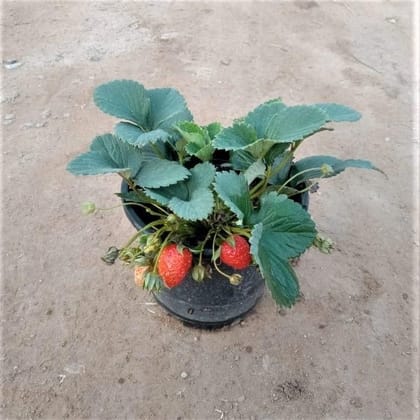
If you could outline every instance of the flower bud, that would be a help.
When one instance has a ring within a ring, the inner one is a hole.
[[[118,257],[119,255],[119,251],[115,246],[111,246],[107,251],[105,255],[101,257],[102,261],[103,261],[107,264],[112,265]]]
[[[161,244],[159,238],[156,237],[152,235],[149,235],[147,239],[146,244],[144,247],[144,253],[149,254],[149,253],[153,253],[159,250]]]
[[[92,201],[88,201],[81,204],[81,210],[84,215],[88,215],[93,213],[96,211],[96,207],[95,203],[91,202]]]
[[[334,174],[334,170],[331,166],[331,165],[324,163],[320,168],[321,174],[324,176],[330,176]]]
[[[192,277],[195,281],[200,282],[201,282],[204,280],[206,273],[205,267],[201,265],[202,264],[194,266],[194,267],[192,271]]]
[[[230,276],[229,275],[229,280],[231,284],[236,286],[240,284],[242,280],[242,276],[239,274],[236,273]]]
[[[333,241],[331,239],[318,234],[315,239],[313,244],[316,247],[322,252],[327,254],[332,252],[334,245]]]
[[[170,214],[170,216],[169,214],[166,220],[168,225],[176,225],[177,223],[177,218],[174,214]]]

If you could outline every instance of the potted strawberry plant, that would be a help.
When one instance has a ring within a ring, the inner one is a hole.
[[[331,123],[358,121],[360,114],[347,106],[331,103],[288,106],[279,99],[268,100],[225,128],[216,122],[203,126],[195,122],[181,94],[173,88],[147,89],[138,82],[127,80],[116,80],[96,87],[93,100],[102,111],[120,119],[113,132],[100,135],[93,140],[89,150],[73,159],[66,168],[75,175],[117,174],[123,179],[120,193],[125,212],[137,230],[126,244],[120,247],[111,247],[102,260],[112,264],[117,258],[135,269],[135,283],[154,293],[156,300],[172,313],[187,322],[209,326],[226,324],[240,317],[254,306],[266,284],[278,306],[291,307],[300,295],[299,283],[291,263],[312,245],[327,253],[332,245],[319,235],[308,210],[308,191],[315,189],[319,179],[335,176],[348,168],[376,169],[369,161],[339,158],[325,155],[295,159],[296,151],[305,139],[323,130],[333,131]],[[83,210],[87,213],[98,211],[93,203],[86,203]]]

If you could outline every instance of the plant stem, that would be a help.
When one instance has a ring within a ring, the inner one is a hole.
[[[150,208],[140,203],[132,202],[125,202],[118,205],[107,208],[96,208],[97,211],[109,211],[122,206],[138,206],[143,208],[150,214],[154,216],[162,216],[162,214],[152,211]]]
[[[216,259],[214,259],[213,262],[213,264],[217,272],[223,276],[229,279],[230,278],[229,275],[228,275],[221,270],[219,268],[216,262]],[[215,253],[215,244],[219,229],[217,229],[214,235],[212,245],[212,255],[216,254]]]
[[[276,175],[287,165],[293,157],[294,150],[292,145],[292,147],[290,151],[286,153],[284,157],[278,165],[278,166],[273,169],[271,175],[272,177]]]
[[[246,237],[249,238],[251,237],[251,233],[248,229],[236,227],[232,227],[231,229],[232,233],[238,234]]]
[[[209,240],[211,235],[213,231],[214,230],[210,229],[207,234],[204,240],[201,245],[200,249],[199,258],[199,265],[202,265],[202,258],[205,245],[208,241]]]
[[[294,175],[290,178],[278,188],[277,192],[279,192],[288,184],[294,179],[303,174],[308,172],[322,169],[319,167],[315,167],[317,168],[309,168],[305,170],[299,172]]]
[[[271,166],[269,166],[266,171],[264,175],[264,177],[252,190],[251,188],[250,195],[251,199],[252,199],[264,192],[268,184],[269,180],[272,176],[272,170]]]
[[[310,185],[302,190],[297,191],[294,193],[289,195],[288,198],[289,198],[295,195],[304,193],[305,192],[311,189],[311,188],[313,184],[310,184]]]
[[[126,248],[132,244],[140,235],[142,233],[146,230],[150,228],[164,223],[162,220],[157,220],[146,225],[135,233],[129,240],[122,248]]]
[[[126,182],[131,190],[139,196],[139,198],[143,199],[141,193],[137,190],[136,185],[130,178],[125,176],[121,173],[119,173],[119,174]],[[157,204],[153,202],[150,202],[150,204],[157,208],[160,212],[166,215],[167,215],[171,214],[169,212],[165,210]],[[147,206],[142,206],[146,209],[147,209]],[[141,206],[141,204],[140,203],[136,204]]]
[[[169,240],[172,235],[172,232],[170,232],[161,245],[158,253],[155,260],[153,270],[154,273],[157,273],[157,267],[160,256]]]

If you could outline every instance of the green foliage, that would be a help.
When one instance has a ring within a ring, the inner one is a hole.
[[[129,80],[116,80],[99,86],[95,89],[93,97],[95,103],[103,112],[122,119],[130,121],[141,127],[147,125],[148,117],[150,113],[150,100],[144,87],[137,82]]]
[[[262,104],[249,113],[245,118],[245,122],[255,128],[258,138],[266,138],[267,130],[270,125],[272,120],[278,116],[283,110],[287,108],[286,105],[281,102],[281,100],[275,99]]]
[[[213,247],[211,259],[215,270],[221,272],[218,263],[221,243],[238,234],[249,239],[252,254],[275,300],[279,305],[291,307],[299,295],[299,283],[289,260],[300,255],[312,245],[324,252],[331,251],[331,242],[317,234],[315,225],[307,211],[288,198],[309,189],[311,179],[335,176],[348,168],[379,169],[367,160],[343,159],[330,156],[311,156],[295,161],[296,150],[307,138],[322,130],[331,130],[329,122],[356,122],[361,116],[358,112],[346,106],[334,103],[288,106],[279,99],[272,99],[260,105],[225,128],[216,122],[206,125],[195,123],[182,95],[173,88],[147,89],[139,83],[131,80],[116,80],[96,87],[93,100],[102,111],[120,119],[115,126],[115,133],[95,137],[88,151],[76,157],[68,164],[67,169],[75,175],[90,175],[117,173],[123,177],[131,188],[128,193],[118,195],[127,203],[132,203],[148,212],[152,219],[123,249],[112,248],[110,259],[120,258],[125,263],[142,260],[148,269],[145,279],[145,289],[158,290],[163,284],[155,269],[157,260],[162,244],[175,242],[181,247],[189,243],[197,243],[190,249],[196,257],[194,275],[197,280],[203,280],[207,273],[202,261],[205,248]],[[99,212],[97,207],[89,203],[85,205],[85,213]],[[234,284],[240,273],[225,274]]]
[[[247,223],[252,211],[252,206],[249,192],[247,179],[241,174],[239,175],[233,171],[217,172],[215,180],[214,189],[220,198],[224,203],[238,218],[238,224]]]
[[[326,117],[324,112],[316,108],[303,105],[300,106],[286,107],[272,118],[266,129],[265,134],[266,138],[276,140],[279,142],[292,142],[303,139],[305,137],[319,130],[326,123]]]
[[[300,255],[312,244],[316,236],[315,225],[308,214],[301,206],[286,198],[286,196],[270,193],[262,197],[261,208],[253,216],[251,221],[254,226],[251,241],[251,250],[274,298],[278,304],[289,307],[294,303],[299,293],[299,289],[296,277],[289,263],[289,259]]]
[[[349,122],[355,122],[361,118],[361,114],[358,112],[346,106],[334,103],[318,103],[313,105],[322,110],[326,113],[327,117],[327,121],[342,122],[346,121]]]
[[[207,127],[202,127],[192,122],[184,121],[177,124],[175,128],[181,136],[183,142],[183,146],[188,155],[195,156],[203,161],[209,161],[212,157],[214,150],[211,140],[218,131],[220,131],[220,124],[215,123]]]
[[[191,170],[191,177],[186,181],[175,184],[169,187],[156,189],[145,189],[145,194],[160,204],[167,206],[178,216],[186,220],[192,221],[205,219],[212,211],[214,204],[213,194],[209,188],[214,178],[215,172],[215,167],[209,163],[198,164]]]
[[[281,195],[271,192],[262,197],[260,209],[253,214],[251,221],[252,225],[263,224],[263,237],[283,259],[287,259],[299,256],[302,253],[311,245],[315,237],[316,233],[315,225],[309,215],[300,205],[289,199],[285,195]]]
[[[223,129],[214,139],[214,144],[217,149],[226,150],[236,150],[245,149],[251,146],[258,140],[256,131],[252,126],[247,124],[244,122],[237,122],[231,127]]]
[[[133,178],[137,185],[147,188],[156,188],[169,186],[185,179],[190,175],[190,171],[183,166],[176,162],[164,159],[152,159],[154,160],[147,161],[142,164],[138,173]]]
[[[264,164],[262,160],[258,159],[258,160],[254,162],[244,171],[244,175],[248,183],[249,184],[250,184],[255,180],[264,176],[266,169],[266,165]]]
[[[235,151],[240,150],[246,150],[256,159],[264,157],[276,143],[290,143],[301,140],[313,133],[320,130],[327,121],[327,116],[325,112],[313,106],[299,106],[287,107],[282,103],[278,101],[273,101],[259,106],[247,116],[244,121],[236,122],[232,127],[226,128],[217,135],[214,142],[215,147],[219,149]],[[271,155],[271,159],[275,158]]]
[[[119,141],[119,139],[111,134],[107,134],[95,137],[88,152],[82,154],[73,159],[67,166],[67,170],[76,175],[94,175],[110,173],[116,173],[123,172],[130,176],[134,177],[139,170],[142,162],[142,158],[141,151],[125,143]]]
[[[118,123],[114,131],[118,137],[131,144],[141,147],[151,142],[162,141],[168,141],[173,133],[173,125],[179,121],[192,121],[192,116],[186,105],[185,100],[177,90],[171,88],[167,88],[146,90],[143,85],[131,80],[116,80],[97,87],[94,92],[94,100],[97,106],[104,112],[116,117],[129,121]]]
[[[293,174],[296,174],[300,172],[308,171],[294,178],[292,185],[295,185],[307,180],[324,177],[331,177],[337,175],[342,172],[347,168],[355,168],[372,169],[382,172],[369,161],[352,159],[343,160],[332,156],[318,155],[320,156],[313,156],[301,159],[293,165]],[[321,167],[326,164],[330,166],[332,169],[331,173],[326,174],[322,172]]]
[[[144,146],[150,143],[155,143],[159,141],[168,141],[171,137],[170,133],[161,129],[152,130],[152,131],[145,132],[140,128],[130,123],[126,122],[119,122],[114,129],[115,135],[130,144],[140,147]]]

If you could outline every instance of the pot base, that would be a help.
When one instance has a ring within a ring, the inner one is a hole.
[[[211,279],[207,279],[200,283],[195,282],[190,275],[177,287],[170,289],[165,289],[153,293],[156,301],[173,316],[182,321],[187,325],[202,328],[218,328],[228,325],[237,320],[241,319],[254,307],[264,291],[264,281],[257,268],[252,266],[246,269],[235,271],[242,275],[242,282],[237,286],[231,285],[227,279],[217,273],[213,273]],[[228,268],[222,265],[223,270],[229,273]]]

